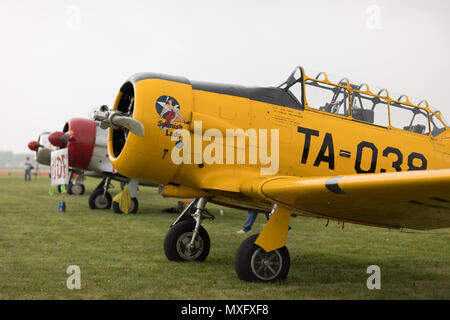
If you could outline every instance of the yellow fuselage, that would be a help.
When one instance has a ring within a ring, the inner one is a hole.
[[[269,165],[259,163],[227,164],[223,153],[223,164],[189,163],[175,164],[170,157],[176,142],[171,137],[177,129],[188,129],[191,133],[191,159],[195,159],[194,136],[194,123],[201,120],[202,130],[219,129],[225,138],[226,129],[267,129],[270,143],[271,129],[279,129],[279,166],[277,175],[284,176],[311,177],[346,175],[361,173],[376,173],[426,169],[450,168],[450,146],[447,142],[450,137],[449,130],[435,137],[394,128],[390,126],[384,127],[356,120],[350,116],[343,116],[320,111],[309,107],[297,108],[270,102],[270,96],[259,95],[257,99],[242,94],[242,88],[229,86],[226,90],[212,84],[199,83],[194,85],[186,79],[140,74],[130,79],[127,90],[134,93],[134,117],[145,126],[145,135],[140,137],[130,133],[120,149],[114,142],[114,129],[109,132],[109,154],[112,164],[121,173],[127,176],[166,185],[167,196],[192,197],[208,196],[217,203],[243,208],[253,208],[263,211],[269,210],[269,204],[258,203],[240,193],[240,187],[247,181],[261,176],[261,168]],[[161,115],[157,102],[162,97],[173,97],[177,102],[181,116],[172,111],[170,118],[177,119],[169,124],[167,114]],[[120,102],[126,90],[122,90],[117,97],[114,109],[120,109]],[[249,145],[246,139],[246,159],[248,160]],[[201,151],[211,143],[203,141]]]

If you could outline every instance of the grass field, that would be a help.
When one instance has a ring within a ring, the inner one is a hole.
[[[282,283],[247,283],[239,281],[234,270],[234,255],[239,245],[249,235],[236,235],[246,218],[246,212],[225,208],[223,217],[219,213],[220,206],[208,205],[209,209],[217,218],[213,221],[206,220],[203,224],[211,237],[211,253],[205,262],[183,263],[169,262],[164,255],[163,240],[171,222],[176,218],[175,214],[161,213],[162,209],[175,205],[177,199],[162,199],[154,188],[141,187],[138,196],[140,209],[138,215],[115,215],[110,210],[95,211],[88,209],[88,195],[99,181],[90,177],[86,181],[86,194],[82,196],[48,195],[49,179],[42,177],[27,184],[20,177],[3,177],[0,181],[0,299],[450,299],[450,229],[411,233],[347,224],[343,227],[335,221],[325,227],[326,220],[300,217],[292,219],[287,245],[291,258],[291,267],[287,280]],[[370,264],[381,267],[381,290],[370,290],[366,288],[367,268]],[[81,271],[81,290],[70,290],[66,288],[67,268],[71,265],[78,265]],[[67,204],[67,212],[58,214],[58,201],[64,197]],[[261,214],[254,224],[253,232],[259,232],[265,219]],[[117,183],[111,193],[116,194],[119,189]]]

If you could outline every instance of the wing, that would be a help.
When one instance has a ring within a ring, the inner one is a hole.
[[[256,197],[302,213],[325,218],[369,225],[393,228],[429,229],[450,227],[450,168],[441,170],[415,171],[375,174],[365,174],[345,176],[314,178],[306,178],[287,176],[268,178],[264,177],[248,182],[241,186],[241,192],[249,196]]]

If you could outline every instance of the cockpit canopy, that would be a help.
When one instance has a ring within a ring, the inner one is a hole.
[[[439,111],[435,111],[429,106],[427,101],[423,100],[416,105],[411,102],[408,96],[401,95],[394,99],[385,88],[373,93],[367,84],[359,84],[351,83],[346,77],[335,83],[329,81],[327,74],[321,71],[314,77],[307,76],[302,67],[297,67],[279,87],[289,93],[304,108],[350,118],[354,120],[385,127],[401,129],[419,134],[437,136],[446,130],[447,126],[444,122]]]

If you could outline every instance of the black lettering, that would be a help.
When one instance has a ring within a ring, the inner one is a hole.
[[[408,157],[408,171],[421,170],[426,170],[427,168],[427,160],[424,155],[420,154],[421,153],[412,152]],[[413,162],[414,159],[418,159],[421,160],[421,165],[420,167],[416,167]]]
[[[387,147],[387,148],[383,150],[383,155],[384,157],[388,157],[389,154],[395,154],[397,155],[397,159],[396,161],[392,163],[392,167],[397,171],[402,171],[401,166],[401,165],[403,161],[403,156],[400,150],[396,148],[392,147]]]
[[[298,132],[300,133],[304,133],[305,135],[305,141],[302,156],[301,163],[306,164],[309,152],[310,144],[311,140],[311,136],[319,136],[319,131],[311,129],[300,127],[298,127]]]
[[[331,133],[326,133],[325,137],[318,155],[313,165],[315,166],[319,166],[321,162],[327,162],[330,170],[334,170],[335,165],[333,141]],[[328,149],[328,156],[324,156],[327,151]]]
[[[355,171],[358,173],[374,173],[376,169],[377,161],[377,155],[378,151],[375,145],[372,143],[365,141],[363,141],[358,144],[357,148],[357,152],[355,164]],[[361,167],[361,163],[362,155],[364,148],[368,148],[372,150],[372,154],[371,165],[369,170],[363,170]]]

